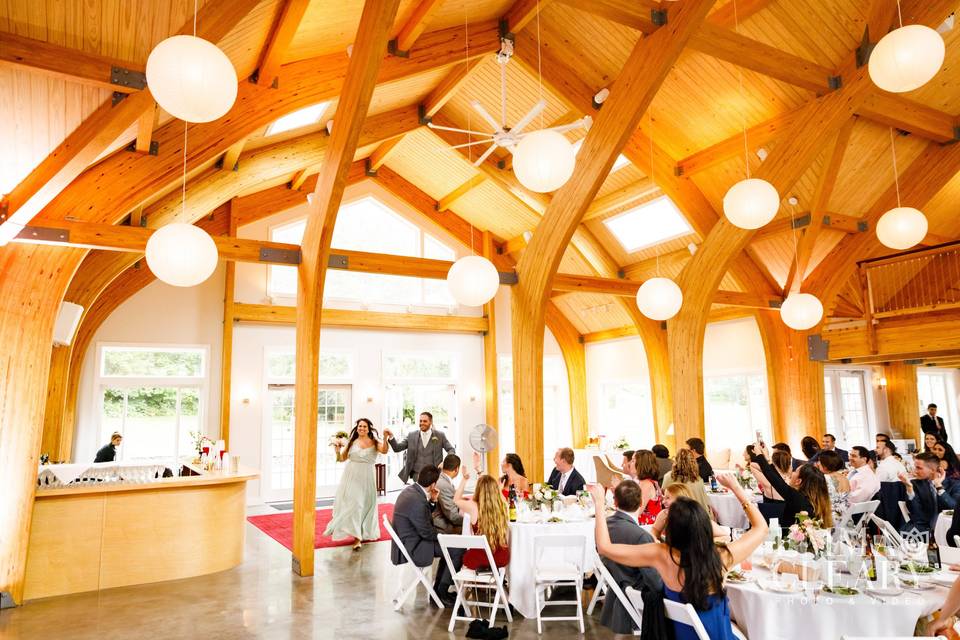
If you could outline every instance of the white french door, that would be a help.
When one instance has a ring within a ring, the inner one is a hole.
[[[418,428],[420,412],[430,412],[433,416],[434,428],[444,432],[450,442],[456,446],[459,442],[459,432],[456,407],[456,386],[451,384],[398,383],[385,385],[384,427],[390,429],[398,441],[404,439],[411,430]],[[387,458],[387,476],[390,489],[400,485],[396,475],[402,467],[405,454],[389,451]]]
[[[292,500],[294,456],[294,384],[269,384],[267,394],[267,401],[264,405],[263,455],[262,459],[261,498],[266,501]],[[352,426],[350,385],[320,385],[318,389],[317,460],[317,497],[333,496],[345,466],[336,462],[333,450],[328,444],[330,437],[340,430],[349,432]]]
[[[836,437],[838,447],[846,449],[855,445],[871,446],[874,428],[870,423],[867,408],[865,376],[864,371],[852,370],[825,370],[824,377],[826,420],[827,431]]]

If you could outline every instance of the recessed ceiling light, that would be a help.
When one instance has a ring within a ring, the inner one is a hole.
[[[317,123],[327,108],[329,102],[324,102],[309,106],[285,115],[272,122],[266,129],[265,135],[269,136],[278,134],[297,129]]]
[[[662,196],[616,216],[603,220],[605,225],[621,244],[626,251],[631,253],[635,251],[692,233],[691,227],[672,201],[666,196]]]

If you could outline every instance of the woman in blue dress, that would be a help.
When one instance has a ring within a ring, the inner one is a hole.
[[[378,453],[387,453],[387,440],[379,440],[370,420],[361,417],[356,423],[345,446],[333,443],[338,461],[346,461],[347,465],[336,493],[332,518],[323,535],[339,539],[351,537],[355,539],[353,550],[359,550],[363,540],[377,540],[380,536],[380,528],[377,518],[377,507],[375,465]]]
[[[751,527],[743,536],[723,547],[715,546],[710,518],[703,506],[689,498],[679,497],[672,502],[664,531],[664,544],[649,544],[631,545],[611,543],[604,514],[604,491],[602,487],[590,486],[596,510],[596,543],[599,554],[619,564],[632,567],[650,567],[657,570],[664,583],[664,597],[671,601],[693,604],[710,640],[735,640],[731,626],[729,603],[723,587],[725,572],[749,557],[767,536],[767,525],[758,508],[744,492],[734,477],[728,474],[717,479],[735,495],[747,514]],[[691,625],[673,622],[677,640],[699,640]]]

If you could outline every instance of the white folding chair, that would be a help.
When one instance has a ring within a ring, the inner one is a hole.
[[[481,535],[463,535],[441,534],[437,536],[445,560],[452,574],[457,593],[448,629],[452,632],[458,620],[473,621],[470,611],[471,606],[491,608],[490,627],[494,625],[498,609],[503,608],[508,621],[513,622],[503,582],[506,568],[497,568],[487,538]],[[449,552],[451,548],[468,550],[473,549],[482,549],[485,553],[491,574],[479,573],[471,569],[463,568],[455,573]],[[494,592],[492,603],[466,599],[465,590],[468,588],[481,589]],[[461,604],[465,607],[467,615],[461,617],[458,613]]]
[[[903,543],[903,538],[889,522],[881,518],[875,514],[871,514],[868,519],[877,526],[883,536],[887,539],[889,543],[897,547],[898,549],[902,547]]]
[[[579,622],[580,633],[584,633],[584,628],[582,598],[583,578],[586,548],[586,535],[546,535],[534,537],[535,595],[538,634],[542,632],[542,620],[558,621],[563,620],[575,620]],[[549,601],[546,597],[547,590],[560,586],[573,586],[576,591],[576,601]],[[571,562],[543,563],[543,551],[551,548],[559,556],[561,549],[574,549],[575,560]],[[541,610],[547,606],[560,606],[562,605],[576,605],[577,613],[576,617],[566,616],[544,617]]]
[[[692,604],[684,604],[672,601],[665,598],[664,601],[666,617],[670,620],[691,626],[694,630],[700,640],[711,640],[704,627],[695,609]],[[731,621],[731,626],[734,636],[741,640],[747,640],[744,635]]]
[[[468,513],[463,513],[462,528],[462,535],[472,535],[470,516]]]
[[[594,558],[598,584],[587,610],[587,615],[592,615],[598,599],[603,599],[606,607],[611,593],[621,603],[634,624],[633,635],[640,635],[640,630],[642,623],[642,613],[643,606],[642,599],[638,598],[639,607],[630,599],[628,599],[598,555]]]
[[[848,529],[853,535],[858,536],[880,504],[880,500],[873,500],[853,504],[843,514],[834,529],[834,541],[837,541],[840,533],[843,529]],[[855,523],[853,518],[858,515],[862,515],[859,521]]]
[[[402,578],[404,564],[400,563],[400,582],[397,592],[393,600],[395,610],[399,610],[411,593],[415,592],[418,584],[422,584],[426,589],[429,597],[433,599],[437,606],[443,610],[444,606],[435,591],[425,572],[431,568],[432,564],[426,567],[419,567],[414,563],[412,558],[390,523],[388,516],[384,514],[382,519],[384,527],[406,560],[406,564],[410,566],[416,574],[413,580],[404,588]]]

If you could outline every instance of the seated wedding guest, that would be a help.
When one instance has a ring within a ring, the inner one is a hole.
[[[708,514],[712,514],[711,506],[702,482],[693,452],[687,449],[682,449],[677,452],[672,469],[664,477],[664,486],[674,483],[680,483],[687,486],[694,499],[704,507]]]
[[[755,454],[753,445],[747,448],[750,456],[749,468],[757,483],[765,502],[783,502],[783,498],[767,480],[758,464],[752,462],[752,458]],[[779,473],[785,482],[789,483],[792,475],[792,457],[786,451],[774,450],[771,456],[771,461],[773,466]]]
[[[894,443],[888,439],[884,440],[880,440],[878,435],[876,452],[878,461],[876,473],[880,482],[898,482],[901,475],[907,473],[904,465],[895,457],[896,451],[896,447]]]
[[[934,445],[938,442],[936,435],[932,433],[925,433],[923,440],[923,453],[935,453],[933,450]]]
[[[632,450],[622,451],[622,459],[620,471],[629,478],[635,478],[635,471],[633,467],[633,457],[635,452]]]
[[[875,437],[875,441],[878,446],[881,441],[890,441],[890,437],[886,434],[881,432],[882,433],[877,433]]]
[[[612,543],[604,513],[602,486],[590,485],[596,507],[595,538],[599,555],[618,563],[638,568],[651,567],[658,572],[664,584],[664,597],[671,601],[692,604],[710,640],[733,640],[729,604],[723,584],[726,571],[745,560],[760,546],[767,534],[767,526],[760,513],[733,476],[724,474],[718,481],[731,490],[747,514],[751,527],[741,538],[723,546],[715,546],[711,522],[707,511],[696,501],[681,497],[672,502],[664,534],[664,544],[625,545]],[[696,640],[699,636],[690,625],[673,622],[676,640]]]
[[[651,533],[654,539],[660,540],[665,529],[670,505],[673,501],[680,497],[695,500],[687,485],[676,483],[668,484],[664,489],[664,494],[663,509],[658,515],[651,529]],[[720,525],[711,520],[713,527],[713,535],[716,540],[728,541],[730,539],[731,527]]]
[[[846,450],[836,447],[836,439],[834,435],[827,433],[821,439],[821,451],[835,451],[841,458],[844,464],[848,463],[849,456]]]
[[[807,459],[807,462],[814,462],[820,450],[820,445],[816,438],[810,436],[806,436],[801,439],[801,450]]]
[[[662,500],[662,493],[657,479],[659,472],[655,454],[648,450],[638,450],[633,457],[633,464],[636,474],[637,483],[641,490],[641,496],[638,520],[641,525],[652,525],[663,507]]]
[[[654,538],[639,525],[637,519],[641,504],[641,490],[638,484],[630,480],[624,480],[618,484],[613,493],[615,513],[607,518],[607,525],[611,542],[615,544],[636,545],[654,542]],[[602,560],[613,578],[622,590],[630,587],[640,590],[644,587],[657,591],[662,590],[662,581],[654,569],[632,567],[620,564],[607,559]],[[600,619],[601,623],[616,633],[631,634],[634,630],[633,622],[621,602],[609,591],[603,603]]]
[[[464,497],[464,490],[470,475],[465,469],[455,495],[455,502],[462,512],[469,515],[473,534],[486,537],[497,567],[506,567],[510,560],[508,507],[502,496],[496,479],[489,475],[479,475],[472,498]],[[473,570],[490,569],[484,549],[470,549],[465,552],[462,559],[462,566]]]
[[[788,483],[769,462],[766,456],[767,452],[763,445],[757,445],[758,454],[752,460],[759,465],[765,477],[783,498],[784,502],[783,514],[779,524],[785,529],[795,523],[797,514],[804,511],[814,518],[821,519],[824,527],[829,528],[833,526],[832,510],[826,481],[822,472],[813,465],[802,465]]]
[[[836,450],[822,449],[818,455],[816,465],[824,475],[827,482],[828,490],[834,515],[838,516],[846,512],[849,505],[850,482],[845,474],[844,462]]]
[[[906,473],[901,474],[899,478],[905,485],[907,492],[907,505],[910,517],[905,526],[905,530],[915,529],[920,532],[932,532],[939,512],[937,491],[934,485],[934,479],[940,474],[939,461],[934,454],[920,453],[914,457],[915,465],[912,479],[908,477]]]
[[[790,455],[791,455],[791,468],[794,470],[806,463],[804,461],[794,457],[792,455],[791,449],[787,443],[780,442],[773,445],[772,449],[775,451],[783,451]]]
[[[941,474],[934,480],[939,495],[938,502],[940,510],[953,509],[960,503],[960,463],[951,445],[947,443],[937,442],[933,447],[933,454],[938,457]]]
[[[670,457],[669,450],[664,444],[656,444],[651,449],[656,456],[659,469],[659,473],[658,482],[662,485],[665,474],[672,469],[673,462]]]
[[[117,447],[122,443],[122,435],[118,432],[114,432],[111,436],[110,442],[99,449],[96,454],[94,463],[111,462],[116,460]]]
[[[567,496],[574,495],[585,487],[585,481],[583,477],[574,467],[574,451],[570,448],[561,448],[556,451],[554,458],[555,468],[551,473],[548,480],[548,484],[562,495]]]
[[[514,453],[507,453],[501,465],[501,470],[503,474],[500,479],[500,484],[505,496],[508,492],[512,486],[520,496],[530,491],[530,484],[525,476],[525,473],[522,461],[518,454]]]
[[[880,481],[870,464],[870,451],[862,446],[855,446],[850,449],[849,458],[851,470],[848,476],[850,491],[847,497],[848,503],[852,505],[872,500],[880,488]]]
[[[703,482],[708,482],[710,477],[715,475],[711,465],[705,456],[705,445],[703,440],[699,438],[691,438],[686,441],[686,448],[693,453],[697,464],[700,477]]]
[[[456,454],[447,454],[441,466],[441,472],[437,483],[438,495],[437,507],[433,514],[433,524],[441,533],[460,533],[463,520],[463,516],[454,499],[455,491],[453,480],[460,472],[461,460]]]
[[[437,532],[433,525],[431,515],[438,496],[436,484],[440,474],[439,467],[429,466],[420,469],[415,483],[408,486],[401,491],[395,502],[392,523],[394,530],[416,565],[422,567],[430,566],[434,558],[440,558],[434,583],[434,589],[445,606],[453,606],[455,599],[449,590],[453,583],[451,571],[459,571],[463,551],[451,550],[451,560],[455,565],[452,569],[447,567],[437,538]],[[406,561],[399,550],[393,542],[391,548],[391,559],[394,564],[400,564]]]

